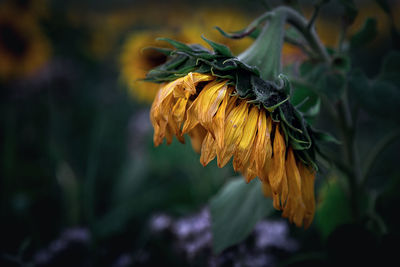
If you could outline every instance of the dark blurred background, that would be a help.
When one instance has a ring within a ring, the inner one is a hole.
[[[217,26],[232,32],[245,28],[253,19],[277,4],[296,4],[297,1],[119,1],[2,0],[0,7],[0,266],[276,266],[285,260],[287,265],[306,259],[317,265],[327,252],[339,259],[348,253],[331,246],[349,239],[360,241],[354,246],[379,247],[373,230],[351,225],[348,197],[341,189],[339,175],[326,168],[317,178],[318,209],[314,223],[309,230],[296,229],[274,212],[260,223],[246,240],[218,255],[212,253],[208,202],[234,174],[231,165],[219,170],[214,162],[204,168],[199,162],[199,156],[192,150],[189,139],[185,146],[176,142],[155,148],[152,142],[152,129],[148,115],[155,88],[137,81],[160,60],[139,52],[143,47],[156,45],[155,37],[165,36],[191,43],[201,42],[201,35],[229,46],[237,54],[253,42],[250,37],[237,41],[224,38],[212,27]],[[400,172],[398,166],[400,142],[396,140],[373,165],[368,185],[376,195],[375,205],[382,216],[387,237],[397,239],[399,219],[396,215]],[[388,17],[375,1],[356,1],[360,13],[346,34],[350,36],[361,28],[368,17],[376,18],[378,35],[372,42],[351,52],[353,67],[361,67],[370,78],[378,75],[384,55],[391,49],[398,48]],[[386,133],[398,126],[398,122],[361,110],[359,116],[359,149],[363,154]],[[340,37],[340,18],[343,13],[341,1],[332,1],[322,8],[316,26],[323,42],[329,47],[335,47]],[[292,66],[305,57],[299,49],[285,45],[283,57],[285,66]],[[322,108],[322,117],[315,122],[317,126],[334,131]],[[305,15],[311,16],[313,1],[298,1]],[[388,1],[393,14],[398,14],[400,5],[397,1]],[[398,16],[393,16],[395,25],[400,23]]]

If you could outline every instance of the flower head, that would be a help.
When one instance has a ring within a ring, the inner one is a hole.
[[[291,87],[287,78],[281,74],[273,81],[267,79],[279,73],[280,62],[275,58],[281,56],[272,54],[270,64],[263,61],[269,56],[262,54],[262,62],[254,53],[263,52],[262,40],[272,40],[265,37],[282,36],[278,31],[263,31],[254,44],[238,57],[234,57],[228,47],[203,38],[213,48],[212,52],[199,45],[188,45],[168,39],[164,39],[177,49],[162,51],[170,58],[166,63],[150,71],[147,75],[146,80],[162,84],[152,105],[150,117],[154,128],[154,143],[157,147],[166,139],[169,145],[174,135],[180,142],[185,143],[184,134],[189,134],[194,149],[201,153],[200,162],[205,166],[216,157],[218,167],[223,167],[232,159],[234,170],[242,173],[248,183],[257,176],[262,182],[264,195],[272,197],[274,207],[282,211],[282,215],[298,226],[308,227],[312,222],[315,210],[314,187],[314,179],[317,167],[315,161],[316,146],[314,141],[318,136],[300,113],[290,102]],[[277,29],[283,26],[282,17],[278,16],[274,22]],[[262,68],[258,68],[257,63],[263,64]]]
[[[232,158],[234,170],[242,173],[248,183],[257,176],[263,183],[264,187],[270,194],[274,201],[274,207],[284,211],[283,216],[288,217],[299,226],[304,223],[307,227],[311,222],[314,212],[313,182],[315,171],[309,167],[295,159],[293,148],[286,145],[283,130],[280,122],[275,122],[268,111],[234,95],[236,89],[226,81],[211,75],[191,72],[185,76],[163,85],[160,89],[153,103],[151,110],[151,121],[154,127],[154,142],[156,146],[160,145],[165,137],[169,145],[175,135],[180,142],[185,143],[184,134],[189,134],[194,150],[201,152],[200,161],[204,166],[215,158],[219,167],[224,167]]]

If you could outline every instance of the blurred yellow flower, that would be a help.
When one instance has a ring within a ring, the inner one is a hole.
[[[49,11],[48,0],[6,0],[3,7],[10,8],[14,10],[18,11],[18,14],[28,15],[37,18],[45,18],[49,16]]]
[[[49,42],[45,35],[42,32],[36,20],[32,16],[24,14],[20,14],[16,9],[6,8],[0,6],[0,79],[5,79],[29,75],[33,73],[46,63],[49,59],[51,52],[51,47]]]
[[[286,146],[283,133],[279,122],[272,121],[270,114],[265,108],[251,104],[246,100],[233,95],[235,89],[225,81],[208,74],[191,73],[161,86],[152,105],[150,116],[154,129],[154,145],[159,146],[165,137],[169,145],[175,135],[180,142],[186,142],[183,135],[187,133],[191,137],[193,149],[201,153],[200,162],[205,166],[216,157],[218,166],[222,169],[233,157],[233,169],[243,174],[247,182],[257,177],[262,181],[265,194],[272,197],[275,208],[283,211],[282,216],[287,218],[298,226],[303,225],[307,228],[311,223],[315,213],[314,186],[315,171],[307,167],[295,158],[292,148]]]
[[[158,86],[150,83],[143,82],[138,80],[143,79],[148,71],[158,65],[164,63],[166,57],[160,53],[154,52],[149,53],[142,51],[143,47],[166,45],[155,41],[156,37],[163,36],[183,42],[188,43],[199,43],[203,42],[201,36],[211,37],[215,40],[228,46],[235,52],[240,52],[249,46],[252,42],[251,38],[247,38],[240,40],[232,40],[221,35],[213,26],[219,26],[225,30],[230,31],[235,31],[244,28],[249,22],[249,18],[237,11],[234,10],[202,8],[192,18],[189,11],[185,12],[168,11],[166,23],[161,30],[145,30],[134,32],[128,36],[123,46],[120,58],[122,81],[128,85],[130,91],[135,98],[140,101],[150,103],[152,102],[158,89]]]
[[[191,42],[183,35],[173,31],[158,32],[149,30],[147,31],[142,31],[131,34],[124,43],[120,57],[121,73],[121,81],[127,85],[131,95],[139,101],[147,103],[151,103],[154,99],[159,87],[159,85],[142,81],[141,79],[145,78],[147,72],[153,68],[165,62],[168,58],[163,54],[153,50],[149,51],[143,49],[147,47],[164,45],[167,47],[165,42],[157,42],[156,37],[164,36],[182,41]]]
[[[376,39],[372,43],[372,45],[377,42],[382,38],[390,35],[390,20],[388,16],[379,6],[376,1],[362,1],[357,5],[358,13],[353,24],[347,29],[346,36],[350,37],[361,30],[367,18],[375,18],[377,22],[377,30],[378,34]],[[317,19],[315,24],[316,30],[322,42],[329,47],[336,47],[338,44],[342,25],[340,16],[324,16],[320,15]],[[394,23],[397,28],[400,27],[400,21],[399,16],[394,16],[400,11],[400,2],[395,1],[391,4],[393,19],[394,17]],[[308,9],[304,12],[310,18],[313,9]]]
[[[186,18],[185,22],[182,26],[182,30],[186,36],[191,36],[190,40],[195,40],[196,43],[201,43],[203,42],[201,38],[202,35],[214,41],[228,46],[235,55],[241,52],[251,44],[253,40],[249,37],[237,40],[233,40],[225,37],[218,32],[215,28],[217,26],[227,32],[235,32],[244,29],[251,21],[251,17],[244,12],[241,12],[235,9],[229,8],[204,8],[196,10],[196,14],[191,18],[190,17]]]

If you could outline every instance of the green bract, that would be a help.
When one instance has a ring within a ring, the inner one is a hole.
[[[213,52],[200,45],[189,45],[173,40],[165,38],[158,39],[170,43],[176,49],[168,49],[152,48],[169,56],[169,60],[165,63],[151,70],[146,76],[145,81],[160,83],[169,82],[181,77],[185,76],[190,72],[194,72],[207,74],[211,74],[221,79],[227,79],[231,85],[235,87],[235,94],[242,99],[247,99],[249,103],[262,107],[269,111],[272,119],[276,122],[280,122],[280,125],[284,132],[286,144],[292,146],[297,158],[304,163],[317,169],[315,158],[317,149],[314,142],[320,137],[304,119],[303,114],[290,103],[290,98],[291,86],[289,80],[282,74],[278,75],[276,81],[268,81],[261,78],[257,67],[250,66],[242,62],[236,57],[234,57],[229,48],[221,44],[216,43],[203,37],[204,40],[212,47]]]

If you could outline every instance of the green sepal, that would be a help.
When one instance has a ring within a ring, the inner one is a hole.
[[[173,50],[169,48],[150,47],[145,47],[140,51],[142,52],[146,50],[154,50],[158,52],[167,56],[171,56],[174,51],[175,50]]]
[[[216,53],[220,54],[227,57],[233,57],[233,55],[229,48],[226,46],[212,41],[208,39],[203,36],[200,37],[209,44],[215,52]]]
[[[334,143],[340,145],[341,145],[341,142],[335,138],[335,137],[326,132],[324,132],[320,130],[313,129],[313,134],[315,138],[317,141],[326,142]]]

